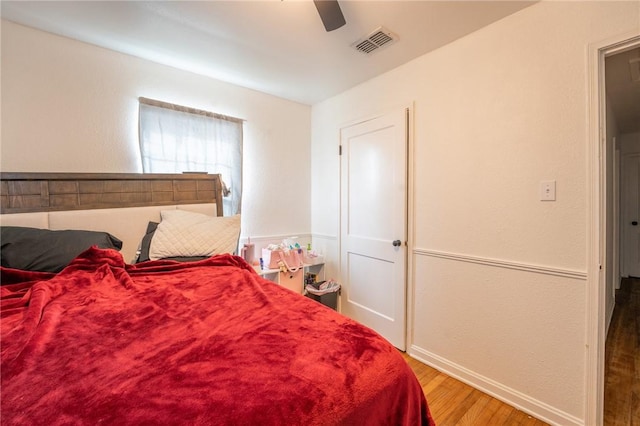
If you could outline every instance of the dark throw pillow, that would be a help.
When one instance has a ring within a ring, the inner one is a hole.
[[[152,238],[158,225],[158,222],[149,222],[147,228],[146,232],[142,239],[140,248],[140,252],[138,257],[136,263],[142,262],[150,260],[149,255],[149,251]]]
[[[43,229],[23,227],[3,226],[0,230],[0,258],[2,266],[15,269],[51,272],[59,272],[81,253],[93,246],[100,248],[121,250],[123,241],[105,232],[77,230],[60,230],[56,231]]]

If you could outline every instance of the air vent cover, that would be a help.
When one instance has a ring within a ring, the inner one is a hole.
[[[351,45],[355,48],[355,49],[365,54],[369,54],[380,49],[380,48],[388,46],[396,42],[398,39],[397,35],[383,27],[379,27],[367,36],[360,39]]]

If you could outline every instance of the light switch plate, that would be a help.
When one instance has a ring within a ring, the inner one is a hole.
[[[556,181],[540,181],[540,201],[556,201]]]

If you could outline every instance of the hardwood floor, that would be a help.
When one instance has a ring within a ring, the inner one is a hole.
[[[640,279],[632,278],[630,279],[623,279],[620,290],[616,292],[616,303],[606,342],[605,361],[604,426],[636,426],[640,425]]]
[[[504,425],[543,426],[545,423],[496,399],[434,369],[404,354],[402,354],[415,373],[424,391],[433,417],[438,426],[465,425],[480,426],[484,425],[499,426]]]

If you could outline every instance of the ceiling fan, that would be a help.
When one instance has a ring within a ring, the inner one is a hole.
[[[327,32],[329,32],[341,27],[346,24],[345,19],[337,0],[314,0],[315,5]]]

